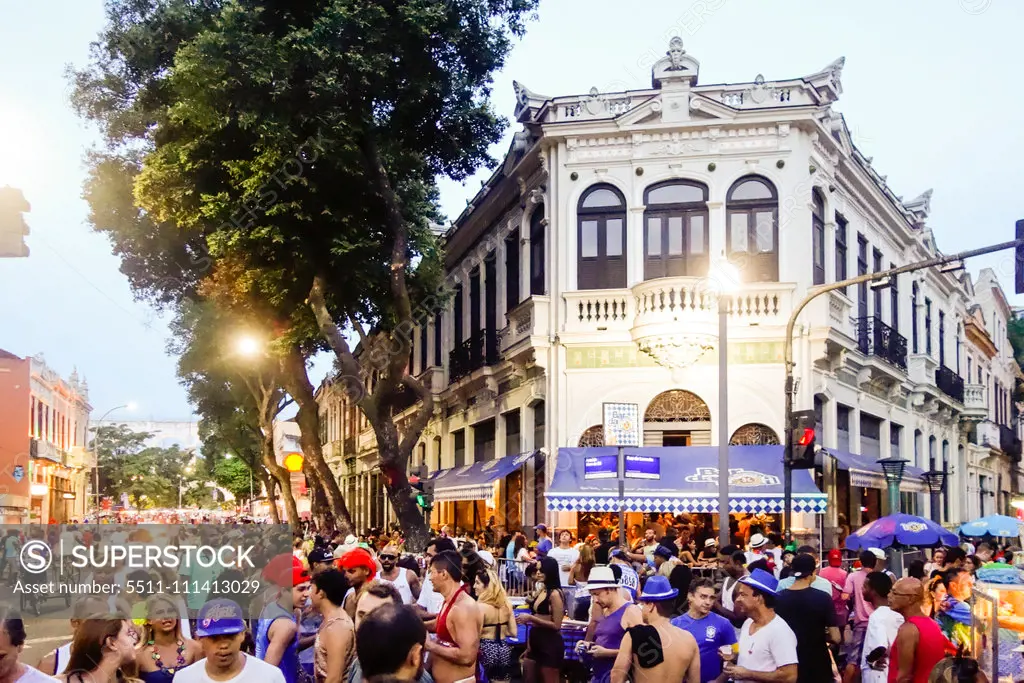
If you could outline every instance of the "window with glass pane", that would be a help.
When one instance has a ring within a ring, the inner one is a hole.
[[[645,192],[645,224],[647,228],[645,235],[645,279],[668,277],[705,275],[707,271],[707,201],[708,191],[706,186],[692,181],[679,180],[665,182],[648,188]]]
[[[755,215],[756,221],[756,237],[757,253],[763,254],[773,252],[775,247],[774,242],[774,213],[760,212]]]
[[[647,219],[647,254],[650,256],[656,256],[660,257],[661,253],[662,220],[657,217],[652,217]]]
[[[584,258],[595,258],[598,254],[598,221],[583,221],[581,224],[581,238],[580,255]]]
[[[706,222],[704,216],[691,216],[688,235],[690,240],[689,249],[690,254],[704,254],[706,250],[705,237]]]
[[[606,254],[610,257],[620,257],[623,252],[623,227],[624,221],[620,219],[610,219],[606,221],[607,249]]]
[[[591,289],[617,288],[625,286],[626,243],[624,230],[625,222],[625,200],[617,190],[607,185],[598,185],[588,189],[581,198],[578,207],[578,289]]]
[[[748,251],[747,239],[748,235],[748,214],[744,213],[735,213],[730,216],[731,240],[730,251],[742,253]]]
[[[680,216],[670,216],[668,223],[668,255],[683,255],[683,218]]]
[[[545,233],[544,208],[542,204],[531,216],[530,231],[530,295],[542,295],[546,293],[545,261],[546,257],[545,244]]]
[[[824,284],[825,280],[825,256],[824,201],[820,192],[816,188],[812,193],[812,235],[813,285]]]

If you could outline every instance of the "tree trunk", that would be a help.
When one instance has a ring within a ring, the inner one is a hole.
[[[308,460],[304,462],[304,473],[306,477],[311,505],[311,517],[320,529],[333,528],[334,521],[330,509],[329,503],[320,479],[317,474],[312,468],[311,464]]]
[[[405,545],[415,552],[423,551],[430,536],[422,511],[416,503],[412,489],[407,476],[408,454],[402,452],[396,427],[392,417],[386,421],[373,425],[377,441],[379,464],[385,483],[388,497],[405,537]]]
[[[288,522],[294,531],[298,531],[300,527],[300,521],[293,493],[290,484],[290,473],[281,465],[276,462],[276,457],[273,438],[273,427],[272,423],[263,427],[264,433],[262,441],[262,454],[264,465],[275,479],[280,487]]]
[[[319,434],[320,426],[318,406],[315,400],[313,388],[309,381],[304,358],[297,347],[293,347],[281,358],[283,385],[298,406],[296,420],[300,428],[300,437],[304,458],[310,462],[322,486],[330,510],[338,529],[347,535],[353,532],[353,527],[348,509],[336,478],[324,458]]]
[[[279,511],[276,504],[275,487],[276,481],[266,470],[262,470],[261,474],[267,493],[267,498],[272,522],[275,524],[280,524],[282,523]]]

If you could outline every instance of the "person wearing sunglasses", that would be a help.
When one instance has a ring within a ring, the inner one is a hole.
[[[420,580],[418,574],[411,570],[396,565],[401,555],[396,545],[387,545],[378,556],[382,569],[377,578],[379,582],[393,585],[398,591],[402,599],[403,604],[410,605],[416,602],[420,594]]]

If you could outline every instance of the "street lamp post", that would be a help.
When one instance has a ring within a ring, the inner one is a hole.
[[[122,409],[135,410],[135,405],[133,401],[129,403],[117,406],[108,410],[95,422],[96,428],[93,444],[94,466],[94,485],[95,507],[95,515],[99,514],[100,506],[99,476],[98,455],[99,432],[100,423],[108,416],[115,411]]]
[[[899,514],[901,510],[899,487],[903,477],[905,466],[909,461],[898,458],[891,458],[879,459],[877,462],[882,468],[886,480],[890,505],[890,514]]]
[[[718,290],[718,315],[719,391],[718,479],[719,547],[723,548],[730,544],[729,467],[729,447],[730,437],[728,415],[728,318],[733,303],[731,293],[739,287],[740,280],[738,271],[723,255],[715,265],[711,277]]]
[[[940,510],[941,503],[940,496],[944,491],[947,474],[944,470],[932,470],[923,474],[930,493],[931,520],[938,524],[942,524],[941,508]]]

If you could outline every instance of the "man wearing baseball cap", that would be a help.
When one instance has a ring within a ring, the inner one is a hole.
[[[344,609],[354,621],[357,601],[362,592],[376,576],[377,570],[376,563],[368,550],[357,548],[348,552],[340,559],[339,563],[349,583],[350,588],[345,596]]]
[[[271,560],[263,571],[263,577],[277,586],[277,598],[263,609],[258,622],[255,644],[256,656],[267,663],[279,667],[287,683],[296,683],[299,668],[298,643],[298,628],[294,608],[304,605],[309,588],[310,577],[302,562],[293,556],[281,555]]]
[[[784,619],[796,636],[799,662],[798,683],[812,683],[833,680],[833,665],[828,647],[829,643],[840,644],[842,640],[833,605],[831,591],[826,593],[813,588],[812,584],[816,577],[816,562],[812,554],[802,553],[796,556],[791,565],[794,582],[790,588],[779,592],[777,598],[776,613]]]
[[[537,557],[540,558],[546,557],[548,552],[553,549],[553,544],[548,535],[548,530],[545,524],[542,523],[535,526],[536,538],[537,544],[536,549]]]
[[[611,683],[627,683],[631,668],[634,672],[633,680],[670,681],[685,681],[689,683],[700,683],[700,659],[696,641],[691,634],[671,624],[670,619],[674,612],[678,590],[672,587],[665,576],[655,575],[648,579],[638,599],[644,623],[629,627],[622,639],[611,673]]]
[[[757,673],[776,675],[774,680],[791,682],[797,681],[797,639],[789,625],[775,613],[777,582],[772,574],[762,569],[755,569],[750,575],[740,578],[735,597],[736,609],[747,617],[739,636],[739,650],[737,662],[727,661],[723,671],[737,683],[768,680]]]
[[[285,677],[280,669],[241,651],[246,629],[242,611],[238,604],[228,599],[217,599],[206,602],[200,610],[197,618],[195,634],[203,651],[204,658],[175,672],[172,683],[285,683]]]

